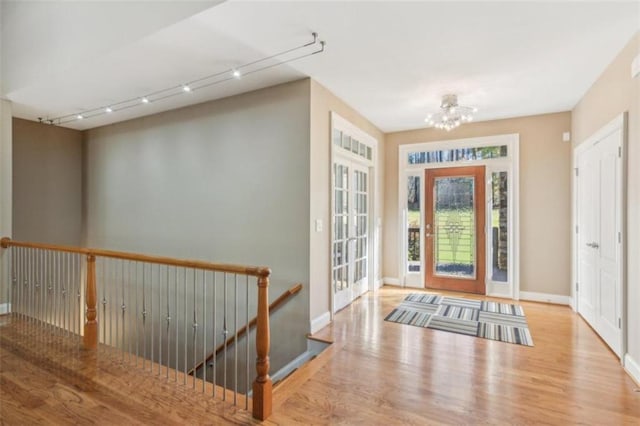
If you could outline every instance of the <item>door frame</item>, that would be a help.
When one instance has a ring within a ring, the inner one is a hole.
[[[519,133],[426,142],[398,146],[398,189],[397,210],[398,214],[397,233],[397,278],[385,278],[385,282],[405,287],[424,288],[424,264],[419,273],[409,274],[406,269],[407,259],[406,241],[407,237],[406,223],[407,205],[407,176],[424,176],[424,169],[480,165],[486,166],[485,175],[487,179],[495,172],[507,171],[508,175],[508,194],[509,200],[508,219],[510,223],[508,245],[509,249],[508,278],[507,283],[493,281],[489,276],[485,276],[486,295],[518,300],[520,296],[520,264],[519,195]],[[492,146],[507,145],[507,157],[480,160],[443,162],[439,163],[408,164],[408,154],[412,152],[446,150]],[[424,248],[424,217],[422,217],[420,228],[420,245]],[[490,261],[491,246],[485,249],[487,262]],[[422,215],[424,216],[424,196],[420,200]],[[491,199],[487,190],[485,202]],[[492,270],[485,265],[485,274]],[[488,219],[485,219],[485,225],[492,222]],[[487,246],[491,240],[486,238]],[[489,215],[490,209],[486,209]]]
[[[381,237],[381,228],[380,209],[378,195],[381,187],[380,176],[376,169],[380,159],[378,149],[378,140],[344,118],[332,110],[330,116],[330,136],[329,189],[329,207],[328,226],[329,232],[327,245],[329,258],[328,269],[329,283],[328,287],[330,304],[329,309],[330,321],[333,321],[335,313],[335,296],[333,286],[333,236],[335,231],[333,224],[333,214],[335,207],[335,197],[333,185],[333,169],[336,158],[340,158],[346,161],[355,163],[368,168],[368,186],[369,190],[368,205],[369,218],[368,225],[368,240],[367,291],[377,290],[382,284],[380,259]],[[351,136],[363,142],[372,149],[372,155],[370,160],[337,146],[333,142],[333,130],[338,130]]]
[[[429,187],[433,190],[436,178],[441,177],[439,172],[447,170],[456,174],[452,176],[472,176],[475,182],[474,189],[474,220],[476,236],[476,254],[475,279],[459,278],[468,284],[477,286],[480,279],[481,291],[475,294],[486,294],[487,263],[486,259],[487,251],[487,227],[486,222],[487,216],[486,211],[487,203],[486,196],[487,182],[485,165],[479,166],[458,166],[425,170],[424,188],[422,188],[426,207],[424,211],[425,223],[430,222],[426,219],[431,216],[432,234],[436,232],[435,219],[433,215],[435,200],[428,198]],[[434,249],[433,245],[434,237],[426,241],[427,236],[425,232],[425,244],[423,249],[425,253],[424,271],[425,275],[424,287],[428,289],[439,289],[455,291],[466,291],[461,289],[455,289],[455,287],[464,287],[465,284],[455,284],[446,280],[457,279],[453,277],[442,277],[430,273],[433,269],[433,264]],[[431,173],[433,177],[434,184],[433,186],[428,178]],[[427,288],[427,278],[431,278],[431,286]],[[449,173],[441,176],[450,177]],[[450,288],[444,288],[449,284]],[[469,173],[464,172],[469,169]]]
[[[578,273],[579,264],[578,235],[579,231],[578,224],[579,211],[578,206],[578,184],[579,174],[578,165],[579,157],[599,141],[617,130],[621,130],[622,134],[621,148],[620,152],[621,164],[618,174],[618,209],[619,236],[621,240],[620,249],[620,261],[618,267],[618,278],[621,288],[620,310],[621,314],[621,365],[625,363],[625,355],[627,351],[627,301],[628,287],[626,274],[627,254],[627,186],[628,118],[628,113],[624,112],[602,127],[578,145],[573,147],[572,164],[572,226],[571,230],[572,238],[571,301],[571,307],[577,314],[579,310],[579,299],[578,294],[579,290]]]

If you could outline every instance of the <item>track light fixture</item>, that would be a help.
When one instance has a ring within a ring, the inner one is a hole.
[[[38,117],[40,122],[59,125],[78,120],[86,119],[135,107],[141,104],[147,104],[198,90],[232,80],[238,80],[251,74],[256,73],[307,57],[324,52],[326,44],[318,38],[318,34],[314,32],[312,41],[236,67],[204,76],[186,83],[158,90],[154,92],[117,102],[112,103],[107,106],[102,106],[74,113],[46,119]],[[298,56],[290,57],[293,52],[300,52]],[[305,49],[315,45],[316,48],[311,51]],[[285,54],[290,56],[282,58]]]

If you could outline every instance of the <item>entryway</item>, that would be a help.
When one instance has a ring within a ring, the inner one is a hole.
[[[577,310],[580,314],[602,338],[619,358],[623,352],[623,316],[624,302],[623,269],[624,250],[623,237],[623,219],[624,197],[623,187],[624,117],[623,115],[602,129],[575,150],[575,204],[576,236],[575,240],[576,290]]]
[[[440,289],[481,294],[485,294],[485,166],[469,166],[432,169],[425,170],[425,255],[426,261],[425,288]]]
[[[519,228],[518,223],[519,189],[519,135],[513,134],[405,145],[399,146],[399,236],[399,286],[453,290],[515,299],[519,298]]]

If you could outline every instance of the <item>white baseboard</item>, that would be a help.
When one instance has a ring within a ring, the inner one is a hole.
[[[401,285],[400,281],[398,278],[384,277],[383,278],[383,283],[386,284],[392,285],[399,286]]]
[[[11,312],[11,304],[9,303],[4,303],[0,304],[0,315],[2,315],[7,314]]]
[[[625,371],[629,374],[636,384],[636,385],[640,386],[640,365],[627,353],[624,358],[624,367]]]
[[[331,315],[329,311],[326,312],[313,319],[310,324],[310,333],[313,334],[320,330],[329,324],[331,320]]]
[[[381,288],[384,284],[384,283],[383,279],[379,279],[377,280],[376,280],[375,284],[375,288],[377,289]]]
[[[572,300],[570,296],[534,292],[520,291],[520,295],[519,299],[522,300],[540,302],[556,304],[571,306]]]

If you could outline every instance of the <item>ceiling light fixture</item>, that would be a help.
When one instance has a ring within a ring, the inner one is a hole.
[[[96,108],[85,110],[79,113],[68,114],[52,118],[38,118],[52,125],[59,125],[85,118],[91,118],[105,114],[135,107],[139,105],[158,101],[232,80],[237,79],[307,57],[324,52],[326,43],[318,38],[318,33],[312,33],[313,40],[304,44],[246,63],[231,69],[227,69],[198,78],[187,83],[158,90],[143,96],[137,96],[118,102],[113,103],[108,106],[101,106]],[[309,49],[313,46],[313,50]]]
[[[435,113],[429,114],[425,120],[429,125],[439,129],[450,131],[459,126],[465,122],[469,122],[473,120],[473,114],[477,112],[477,108],[458,104],[457,95],[453,94],[448,94],[443,96],[440,108],[441,110]]]

